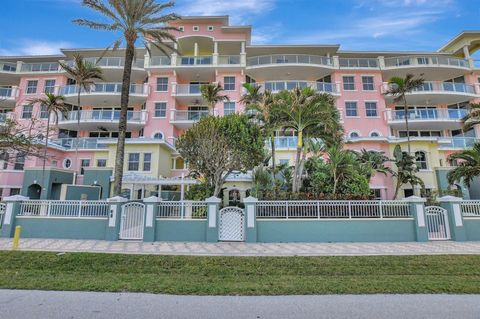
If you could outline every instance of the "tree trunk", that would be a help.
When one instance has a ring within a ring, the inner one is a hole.
[[[396,200],[398,195],[399,189],[400,191],[400,185],[401,187],[399,179],[397,177],[397,181],[395,189],[394,198],[392,199]]]
[[[292,184],[292,192],[296,193],[297,192],[298,192],[300,188],[298,184],[299,180],[298,174],[299,176],[299,170],[301,153],[303,145],[303,133],[304,132],[300,131],[298,133],[298,137],[296,154],[296,158],[295,162],[293,179]]]
[[[271,134],[270,143],[271,141],[272,159],[272,167],[274,188],[273,187],[274,198],[276,195],[275,185],[276,171],[276,166],[275,147],[275,134],[273,131]]]
[[[130,80],[133,60],[135,52],[134,46],[135,40],[132,41],[131,35],[126,35],[127,41],[125,56],[125,63],[122,82],[121,101],[121,108],[119,120],[119,129],[116,153],[114,173],[114,184],[113,195],[118,197],[121,193],[122,187],[124,160],[125,146],[125,140],[127,125],[127,115],[129,99]]]
[[[44,150],[44,154],[42,172],[42,189],[46,189],[45,180],[45,175],[46,161],[47,155],[48,141],[50,122],[50,117],[51,115],[49,111],[48,114],[47,123],[45,141]]]
[[[80,136],[80,121],[81,113],[80,111],[81,107],[80,103],[81,99],[81,86],[77,84],[78,85],[78,89],[77,104],[78,105],[77,110],[77,137],[75,154],[74,177],[73,184],[75,185],[76,184],[77,176],[80,172],[80,167],[78,160],[79,160],[78,155],[78,146],[79,142],[78,140]]]
[[[411,155],[410,134],[408,118],[409,116],[408,106],[405,94],[404,93],[403,99],[404,97],[404,106],[405,116],[405,120],[407,135],[407,142],[408,154]]]

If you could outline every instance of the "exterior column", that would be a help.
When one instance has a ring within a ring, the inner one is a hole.
[[[21,202],[30,199],[24,196],[18,195],[13,196],[6,197],[2,200],[6,203],[6,207],[3,218],[4,219],[0,218],[3,224],[1,225],[0,232],[0,237],[5,237],[9,238],[13,236],[15,230],[16,216],[19,212]]]
[[[214,48],[212,57],[212,61],[213,65],[218,65],[219,63],[219,59],[218,46],[218,42],[216,41],[214,41]]]
[[[333,56],[332,59],[333,66],[335,69],[339,69],[340,65],[339,67],[339,57],[337,56]]]
[[[158,203],[162,200],[155,196],[142,199],[145,205],[145,213],[144,236],[144,242],[154,242],[156,238],[156,213],[158,210]]]
[[[447,210],[449,227],[452,240],[459,241],[466,241],[467,237],[460,205],[463,200],[464,199],[452,196],[445,196],[438,199],[441,207]]]
[[[221,201],[219,198],[213,196],[204,200],[207,204],[207,221],[206,242],[218,242],[218,223],[219,215],[218,217],[219,208]]]
[[[379,56],[378,59],[378,61],[380,69],[385,69],[385,61],[384,56]]]
[[[199,47],[197,42],[195,42],[194,45],[194,56],[197,57],[198,55]]]
[[[424,242],[428,241],[428,231],[426,226],[424,205],[427,199],[415,196],[409,196],[411,197],[404,198],[403,201],[409,202],[410,206],[409,208],[412,215],[414,217],[415,225],[416,240],[419,242]]]
[[[258,201],[258,199],[251,196],[249,196],[243,200],[245,207],[244,211],[245,211],[246,226],[245,231],[246,238],[246,242],[257,242],[257,238],[256,217],[256,205]]]
[[[246,49],[246,45],[244,41],[242,42],[241,43],[241,47],[240,58],[240,62],[241,66],[246,66],[246,56],[247,58]]]
[[[114,241],[119,240],[120,225],[122,209],[123,204],[128,201],[126,198],[118,196],[111,198],[107,199],[108,202],[110,202],[110,210],[108,218],[108,222],[105,236],[105,240]]]

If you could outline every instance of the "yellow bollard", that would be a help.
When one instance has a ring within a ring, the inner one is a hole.
[[[15,229],[14,237],[13,241],[12,250],[17,250],[19,245],[21,230],[21,226],[16,226]]]

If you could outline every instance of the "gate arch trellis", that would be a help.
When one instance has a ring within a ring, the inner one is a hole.
[[[243,209],[236,207],[225,207],[219,211],[219,229],[218,229],[220,241],[245,241],[245,215]]]

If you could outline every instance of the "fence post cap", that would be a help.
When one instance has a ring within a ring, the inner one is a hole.
[[[249,196],[243,199],[244,204],[245,203],[254,203],[258,202],[258,199],[254,197],[250,196]]]
[[[210,203],[217,204],[221,203],[221,199],[217,197],[213,196],[211,197],[210,197],[206,199],[205,200],[206,203]]]
[[[459,202],[464,200],[462,198],[449,195],[438,198],[439,203],[440,202]]]
[[[27,197],[20,195],[14,195],[12,196],[4,197],[3,201],[8,202],[22,201],[29,200],[29,197]]]
[[[143,202],[148,203],[153,203],[162,201],[162,199],[157,197],[158,196],[149,196],[151,197],[143,198]]]
[[[114,196],[116,197],[108,198],[107,201],[110,202],[126,202],[129,200],[125,198],[120,196]]]
[[[427,199],[425,198],[420,197],[416,196],[410,196],[405,198],[404,197],[403,201],[412,202],[421,202],[423,203],[427,201]]]

